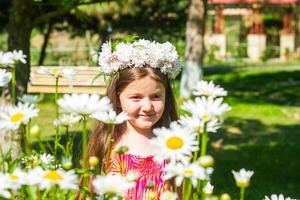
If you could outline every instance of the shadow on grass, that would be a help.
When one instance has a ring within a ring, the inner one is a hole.
[[[287,105],[300,106],[300,71],[296,70],[292,71],[285,71],[262,71],[257,73],[241,72],[233,72],[223,75],[219,75],[212,77],[216,83],[221,85],[228,90],[229,96],[233,98],[236,98],[239,102],[246,103],[262,104],[269,103],[280,105]]]
[[[237,199],[239,195],[239,191],[235,184],[231,170],[237,170],[244,168],[255,172],[252,178],[250,187],[246,191],[246,199],[261,200],[265,195],[269,196],[272,194],[283,194],[295,198],[300,198],[300,192],[299,188],[300,182],[300,176],[299,172],[300,166],[300,131],[300,125],[290,125],[286,126],[280,125],[269,126],[262,123],[258,120],[249,120],[234,118],[229,118],[226,122],[226,129],[222,129],[220,133],[211,135],[212,142],[222,137],[224,145],[222,150],[218,150],[211,148],[207,151],[214,156],[216,161],[214,175],[213,173],[212,182],[215,186],[215,192],[218,194],[225,192],[232,194],[233,199]],[[231,132],[230,126],[235,128]]]

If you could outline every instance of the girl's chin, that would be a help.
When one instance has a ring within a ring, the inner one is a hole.
[[[149,129],[153,127],[155,123],[151,121],[143,121],[145,120],[137,122],[133,125],[136,127],[140,129]]]

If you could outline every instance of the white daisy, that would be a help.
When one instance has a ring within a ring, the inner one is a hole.
[[[46,74],[54,77],[55,78],[65,77],[66,78],[73,78],[76,73],[74,69],[59,67],[54,67],[50,68],[44,67],[40,67],[40,70],[39,68],[38,73],[42,74]]]
[[[12,189],[18,189],[23,185],[27,183],[27,173],[21,170],[20,168],[16,168],[9,176],[9,181]]]
[[[87,116],[97,112],[104,112],[108,111],[113,108],[108,97],[106,97],[100,98],[99,95],[95,94],[90,95],[88,94],[73,94],[69,95],[65,94],[62,99],[61,97],[57,102],[60,107],[64,113],[77,113],[78,115]]]
[[[125,177],[118,174],[112,175],[108,174],[110,175],[104,176],[95,176],[97,177],[93,180],[92,184],[95,190],[95,192],[99,194],[99,195],[103,195],[105,194],[110,195],[123,196],[124,193],[129,189],[135,186],[135,183],[133,182],[129,182]]]
[[[272,194],[270,198],[266,196],[265,197],[263,200],[297,200],[295,199],[291,199],[290,197],[286,197],[286,199],[283,195],[283,194],[278,195],[274,194]]]
[[[160,199],[161,200],[177,200],[177,196],[178,197],[176,193],[169,191],[165,191],[161,194]]]
[[[190,100],[185,103],[182,105],[182,109],[183,109],[202,119],[204,121],[209,121],[224,114],[225,112],[230,110],[231,108],[226,103],[222,103],[223,99],[224,98],[219,98],[213,99],[215,98],[209,97],[207,98],[203,96],[204,97],[196,97],[194,102]]]
[[[32,104],[36,104],[42,100],[42,96],[38,95],[31,95],[25,94],[21,97],[18,97],[19,100],[24,103]]]
[[[15,63],[20,62],[24,64],[26,64],[26,57],[27,57],[25,54],[24,55],[22,50],[18,50],[17,52],[17,50],[13,50],[12,54],[13,60]]]
[[[215,85],[212,81],[208,82],[209,81],[202,81],[204,80],[197,82],[195,87],[194,88],[193,94],[196,96],[209,96],[214,97],[223,96],[227,96],[227,91],[226,91],[218,85]]]
[[[39,166],[32,168],[28,170],[27,174],[28,174],[27,178],[27,182],[26,184],[31,186],[36,185],[37,185],[41,182],[43,173],[44,173],[44,170]],[[37,160],[39,159],[37,158],[36,158]]]
[[[249,186],[250,180],[250,179],[254,173],[255,172],[248,170],[250,171],[248,171],[243,168],[241,169],[239,170],[241,171],[233,171],[232,169],[232,172],[234,176],[236,183],[237,186],[241,188],[245,188]]]
[[[55,157],[50,154],[48,154],[44,153],[40,155],[39,158],[40,162],[45,165],[49,165],[53,163],[55,159]]]
[[[82,117],[76,114],[72,113],[70,114],[64,114],[60,115],[59,119],[55,119],[53,123],[56,126],[61,126],[70,127],[74,125],[75,124],[80,121],[81,118]]]
[[[99,55],[98,62],[101,71],[108,75],[112,75],[122,69],[129,67],[138,67],[151,66],[149,67],[160,69],[161,72],[165,74],[170,78],[174,78],[179,72],[181,68],[181,62],[179,61],[179,57],[175,47],[169,42],[161,43],[141,39],[137,41],[132,43],[118,43],[113,51],[111,42],[107,42],[102,45],[100,54]]]
[[[211,120],[207,122],[203,120],[196,116],[181,116],[178,122],[182,125],[187,127],[193,130],[194,131],[202,133],[204,132],[205,122],[206,124],[206,131],[209,132],[215,132],[220,128],[220,124],[216,118]]]
[[[212,172],[212,168],[208,168],[206,169],[200,166],[197,163],[193,162],[195,163],[190,163],[186,164],[178,163],[175,164],[171,163],[166,166],[165,170],[166,174],[165,173],[164,179],[167,180],[175,176],[175,183],[178,187],[179,186],[181,185],[184,178],[187,178],[191,180],[193,187],[196,187],[197,185],[198,180],[209,180],[209,176]]]
[[[11,66],[14,64],[13,55],[11,52],[6,52],[8,53],[2,52],[0,50],[0,66],[6,67]]]
[[[103,122],[107,124],[120,124],[124,122],[125,121],[129,120],[130,118],[127,113],[123,112],[117,115],[115,111],[111,110],[107,112],[98,112],[91,115],[91,117]]]
[[[0,197],[3,197],[9,199],[11,196],[11,192],[10,194],[9,189],[11,189],[10,178],[9,174],[4,174],[0,172]]]
[[[34,185],[37,184],[40,189],[48,189],[52,187],[50,186],[56,185],[60,187],[62,189],[77,189],[78,187],[78,178],[74,170],[67,171],[61,170],[63,169],[49,170],[44,170],[40,167],[36,167],[36,168],[30,171],[29,174],[30,175],[29,180],[30,185]],[[30,176],[35,176],[33,177]]]
[[[211,195],[213,192],[214,186],[210,184],[212,183],[208,182],[207,183],[203,188],[203,192],[207,195]]]
[[[2,69],[0,69],[0,87],[2,87],[10,82],[10,81],[12,77],[12,76],[11,72],[7,72],[6,70]]]
[[[30,119],[35,117],[38,115],[39,109],[35,108],[34,109],[34,105],[25,103],[26,104],[23,104],[19,102],[17,106],[8,106],[5,111],[5,112],[0,113],[0,127],[6,130],[14,130],[18,129],[21,124],[27,124]]]
[[[172,162],[180,161],[186,163],[189,159],[193,152],[198,150],[198,143],[196,140],[196,134],[189,129],[181,126],[175,122],[172,122],[169,129],[165,128],[158,128],[153,130],[153,133],[157,136],[151,139],[151,143],[157,146],[158,148],[155,153],[155,160],[161,161],[164,159],[169,160]]]

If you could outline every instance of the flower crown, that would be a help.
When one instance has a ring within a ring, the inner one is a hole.
[[[107,75],[113,75],[119,71],[126,68],[137,67],[144,67],[146,66],[154,68],[158,68],[164,74],[168,76],[168,78],[173,79],[177,76],[181,69],[181,63],[176,49],[170,42],[160,43],[142,39],[140,39],[132,43],[126,43],[122,42],[116,45],[114,51],[110,40],[102,45],[99,55],[98,63],[102,72]]]

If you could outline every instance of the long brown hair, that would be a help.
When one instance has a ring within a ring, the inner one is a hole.
[[[108,86],[106,95],[110,98],[114,110],[118,113],[122,112],[120,105],[119,95],[128,84],[135,80],[138,80],[147,76],[149,76],[155,80],[160,82],[164,85],[165,89],[165,108],[161,118],[155,125],[155,127],[168,127],[171,121],[177,120],[177,115],[175,101],[171,86],[169,81],[167,77],[158,70],[150,67],[138,67],[134,68],[127,68],[119,72],[119,76],[111,80]],[[101,163],[105,157],[108,148],[107,143],[109,131],[109,127],[105,124],[98,121],[94,128],[91,132],[89,136],[88,149],[88,156],[97,156]],[[113,138],[115,142],[119,141],[119,140],[124,133],[126,129],[126,122],[115,126],[113,132]]]

